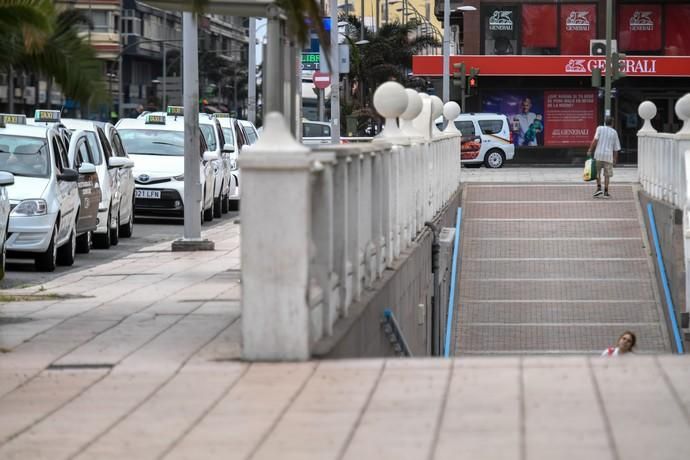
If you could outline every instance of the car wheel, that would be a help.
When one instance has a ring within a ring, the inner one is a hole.
[[[127,238],[131,237],[133,235],[134,219],[134,204],[133,202],[128,223],[124,224],[119,227],[119,236]]]
[[[222,205],[221,200],[222,202],[222,196],[217,197],[219,198],[214,198],[213,211],[213,216],[216,218],[220,218],[222,214]]]
[[[91,245],[92,241],[92,235],[90,231],[77,237],[76,248],[76,252],[85,254],[90,252]]]
[[[110,234],[110,241],[112,246],[118,245],[119,241],[119,237],[120,219],[119,214],[118,214],[115,226],[109,230]]]
[[[45,252],[35,257],[35,268],[39,271],[44,271],[51,272],[55,270],[57,262],[57,249],[56,245],[57,233],[57,227],[54,226],[49,246]]]
[[[501,150],[497,149],[493,149],[488,151],[485,157],[484,161],[485,167],[495,169],[502,167],[505,161],[505,154]]]
[[[211,206],[210,208],[205,210],[203,214],[203,220],[209,222],[213,220],[214,212],[214,207],[215,200],[214,198],[211,202]]]
[[[4,278],[6,270],[6,250],[7,232],[5,232],[5,233],[0,250],[0,281]]]
[[[97,233],[93,235],[93,247],[100,249],[107,249],[111,246],[111,242],[110,238],[111,234],[108,227],[104,233]],[[107,218],[107,222],[110,223],[110,212]]]
[[[70,266],[74,263],[76,255],[76,230],[77,229],[73,228],[70,234],[69,240],[62,246],[57,250],[57,262],[59,265]]]
[[[227,213],[229,210],[229,196],[227,193],[222,199],[221,208],[221,212],[223,213]]]

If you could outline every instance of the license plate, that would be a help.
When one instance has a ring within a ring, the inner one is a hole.
[[[160,199],[161,197],[161,191],[157,190],[136,189],[135,192],[135,198],[154,199]]]

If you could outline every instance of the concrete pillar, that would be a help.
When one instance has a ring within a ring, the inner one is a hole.
[[[276,112],[266,115],[263,133],[258,142],[245,148],[239,162],[242,173],[241,201],[243,206],[241,223],[242,229],[241,261],[242,271],[242,314],[243,358],[252,361],[300,361],[310,359],[309,306],[309,270],[311,202],[310,185],[311,179],[309,149],[296,141],[290,132],[283,116]]]

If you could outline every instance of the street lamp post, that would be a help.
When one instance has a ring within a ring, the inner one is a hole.
[[[330,51],[332,64],[331,67],[331,142],[334,144],[340,144],[340,93],[339,70],[340,61],[339,54],[339,42],[337,0],[329,0],[329,6],[331,21],[331,27],[330,34],[331,44]]]
[[[256,19],[252,17],[249,20],[249,38],[248,61],[248,111],[247,109],[248,120],[254,124],[256,121],[256,31]]]
[[[605,84],[605,92],[604,96],[605,100],[605,117],[611,115],[611,90],[613,73],[612,68],[612,54],[611,50],[612,32],[612,24],[613,20],[612,15],[612,0],[607,0],[606,5],[606,61]]]
[[[444,13],[443,34],[443,83],[442,93],[444,103],[449,102],[450,94],[450,0],[444,0],[444,8],[443,15]],[[461,6],[456,9],[456,11],[476,11],[475,6]]]

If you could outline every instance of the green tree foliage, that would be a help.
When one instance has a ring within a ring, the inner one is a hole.
[[[96,102],[105,98],[105,88],[101,64],[96,58],[94,48],[78,32],[78,25],[89,24],[88,20],[80,11],[73,9],[58,10],[51,0],[0,0],[0,23],[3,27],[3,32],[0,36],[0,45],[5,51],[0,58],[0,65],[6,68],[11,65],[16,69],[22,69],[28,72],[36,72],[54,78],[66,96],[82,102]]]

